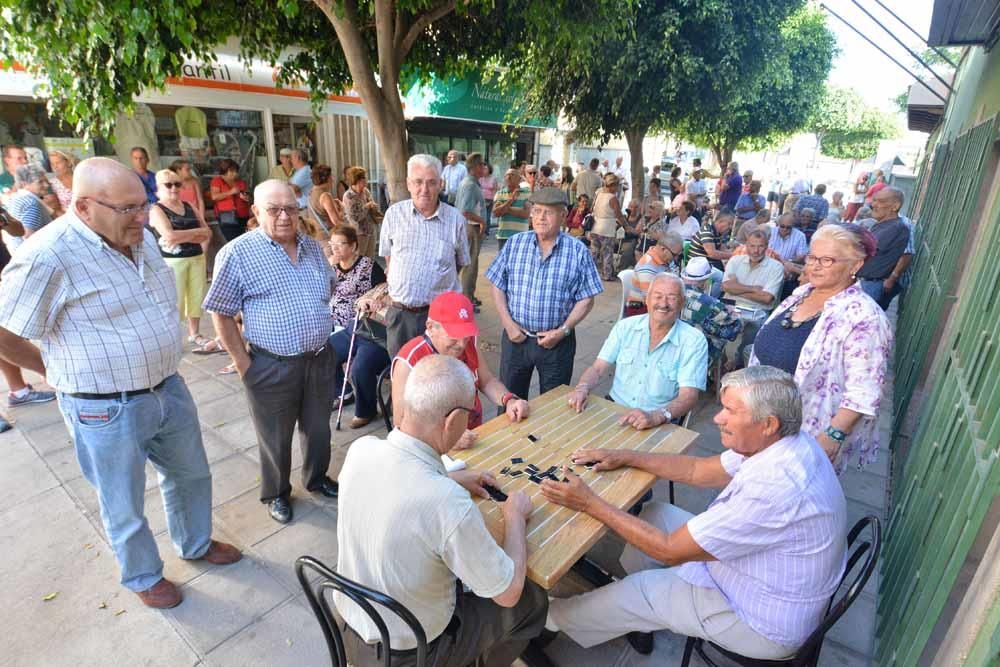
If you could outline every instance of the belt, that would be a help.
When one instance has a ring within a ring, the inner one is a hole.
[[[161,389],[172,375],[163,380],[153,387],[133,390],[105,393],[89,393],[85,392],[69,393],[67,395],[74,398],[89,400],[103,400],[119,398],[130,398],[135,396],[147,394]]]
[[[316,357],[326,349],[326,345],[322,346],[316,350],[310,351],[295,355],[278,355],[256,345],[250,343],[250,348],[252,352],[279,361],[290,361],[299,359]]]
[[[396,301],[391,301],[391,305],[395,307],[405,311],[418,313],[426,311],[429,309],[429,305],[414,306],[410,306]]]

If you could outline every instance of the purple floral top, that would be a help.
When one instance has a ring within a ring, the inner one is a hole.
[[[815,437],[825,432],[837,410],[843,407],[863,415],[841,448],[835,467],[839,475],[845,469],[849,460],[857,453],[859,468],[876,461],[879,447],[878,413],[894,338],[888,318],[876,302],[863,292],[858,282],[827,300],[820,316],[802,348],[794,377],[801,393],[803,406],[803,429]],[[798,288],[774,310],[768,321],[803,300],[813,289],[808,284]],[[750,365],[760,364],[754,354]]]

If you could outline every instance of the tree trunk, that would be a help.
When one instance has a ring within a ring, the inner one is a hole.
[[[714,158],[718,164],[720,173],[724,172],[728,161],[724,157],[724,150],[722,145],[718,144],[712,144],[710,147]]]
[[[406,185],[406,165],[409,155],[405,118],[401,112],[391,108],[380,99],[376,98],[370,102],[363,99],[363,104],[374,130],[381,152],[382,161],[386,172],[385,177],[388,196],[392,203],[408,199],[409,195]]]
[[[631,199],[640,199],[644,198],[645,176],[643,169],[643,154],[642,147],[644,139],[649,127],[643,127],[637,129],[626,131],[625,135],[629,149],[630,157],[631,186],[632,188]]]

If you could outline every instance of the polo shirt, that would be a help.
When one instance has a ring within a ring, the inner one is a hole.
[[[704,245],[706,243],[713,243],[717,250],[722,246],[722,237],[716,230],[713,222],[705,222],[700,228],[697,234],[691,238],[691,242],[688,250],[688,258],[699,257],[704,257],[708,259],[708,255]],[[724,268],[722,262],[718,260],[709,259],[709,263],[714,267],[721,270]]]
[[[708,365],[708,345],[704,335],[698,330],[680,320],[676,321],[668,333],[653,350],[649,351],[650,337],[649,315],[645,314],[623,319],[616,323],[598,354],[598,358],[616,366],[610,397],[617,403],[646,411],[661,409],[677,397],[680,387],[692,387],[705,390]]]
[[[496,239],[507,239],[518,233],[529,231],[529,219],[506,214],[499,217]],[[530,190],[523,187],[518,189],[513,206],[513,208],[524,208],[530,194]],[[499,191],[494,200],[494,207],[511,199],[512,194],[508,188],[504,187]]]
[[[724,281],[732,279],[742,284],[761,288],[772,294],[774,298],[770,304],[764,304],[739,296],[726,293],[727,297],[733,298],[738,307],[751,310],[771,310],[780,302],[780,295],[784,278],[784,266],[776,260],[765,256],[756,266],[752,266],[749,255],[739,255],[731,258],[728,263],[724,275]]]
[[[142,183],[146,193],[147,199],[150,203],[155,203],[158,201],[157,190],[157,186],[155,178],[155,174],[151,171],[147,170],[144,175],[134,171]]]
[[[14,185],[14,177],[4,169],[0,167],[0,192],[12,189]]]
[[[439,353],[426,333],[409,340],[400,350],[392,362],[393,370],[397,362],[403,363],[412,370],[415,365],[422,359]],[[474,376],[477,389],[482,390],[478,372],[479,362],[476,337],[470,337],[459,359],[467,366]],[[483,412],[478,391],[475,397],[474,412],[469,414],[468,428],[473,429],[482,424]]]
[[[485,208],[485,200],[480,186],[477,180],[469,174],[463,180],[459,186],[455,200],[455,206],[460,212],[464,213],[468,212],[483,217]],[[479,224],[467,219],[468,224],[478,225]]]
[[[720,193],[718,197],[720,207],[727,206],[731,208],[735,208],[738,199],[742,192],[743,180],[741,174],[733,174],[725,179],[727,186],[726,190]]]
[[[877,222],[868,229],[875,237],[877,241],[877,251],[875,256],[867,259],[857,274],[859,278],[869,280],[885,280],[892,272],[898,260],[904,253],[910,242],[910,230],[899,217],[893,219]]]
[[[469,492],[448,476],[439,454],[427,444],[395,428],[384,440],[373,436],[361,437],[348,451],[339,479],[340,497],[337,526],[338,557],[337,570],[344,577],[392,597],[415,615],[425,633],[428,643],[439,637],[451,621],[456,603],[456,583],[458,579],[478,597],[490,599],[505,591],[514,580],[514,563],[493,538]],[[367,643],[379,642],[379,632],[366,613],[339,592],[333,596],[338,613]],[[406,624],[391,612],[377,608],[387,627],[393,650],[415,649],[416,640]]]

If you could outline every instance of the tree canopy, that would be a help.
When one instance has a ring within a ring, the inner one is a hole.
[[[867,106],[859,94],[849,88],[830,86],[826,90],[820,102],[808,122],[807,130],[816,134],[819,153],[836,159],[861,160],[874,156],[877,152],[880,141],[897,137],[900,132],[897,118],[876,108]]]
[[[778,24],[767,52],[760,59],[746,60],[745,66],[755,74],[749,82],[732,84],[728,79],[713,88],[713,102],[693,112],[671,113],[666,122],[671,131],[696,144],[709,147],[720,165],[727,164],[736,149],[759,149],[767,147],[804,128],[823,97],[826,79],[836,52],[835,39],[827,25],[823,13],[812,7],[803,7]]]
[[[328,95],[353,87],[360,95],[382,149],[394,198],[405,194],[406,134],[398,83],[407,73],[461,74],[466,68],[493,58],[516,59],[530,46],[549,54],[596,50],[596,44],[619,29],[621,12],[631,1],[596,0],[584,4],[563,0],[465,0],[211,0],[161,0],[144,4],[119,0],[77,0],[60,4],[57,12],[45,0],[0,0],[0,55],[21,62],[45,82],[51,111],[81,130],[107,133],[119,112],[132,108],[134,97],[147,88],[163,89],[169,77],[180,76],[185,57],[211,61],[214,49],[229,38],[237,38],[242,60],[256,59],[281,66],[278,82],[304,81],[308,86],[317,105]]]

